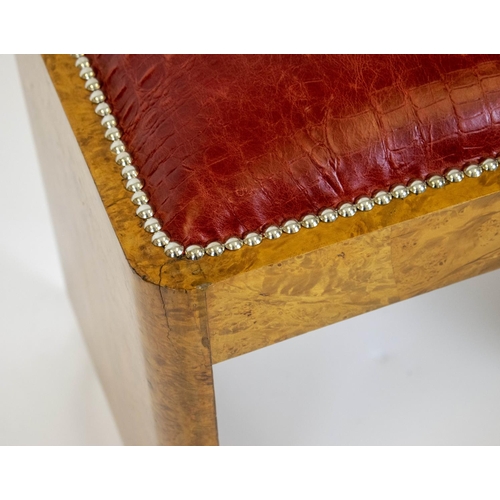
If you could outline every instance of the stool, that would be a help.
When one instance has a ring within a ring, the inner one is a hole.
[[[500,190],[497,155],[500,149],[500,56],[90,56],[78,55],[20,56],[18,60],[71,299],[125,444],[147,445],[214,445],[218,443],[212,365],[292,337],[500,267]]]

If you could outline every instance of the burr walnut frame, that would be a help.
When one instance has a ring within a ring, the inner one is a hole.
[[[152,246],[138,219],[130,214],[130,202],[97,120],[70,57],[53,56],[20,56],[18,60],[68,286],[74,307],[121,433],[126,444],[218,444],[212,364],[234,357],[318,328],[500,267],[500,171],[493,172],[401,201],[327,225],[295,234],[292,240],[265,241],[259,246],[196,261],[167,259],[160,248]]]

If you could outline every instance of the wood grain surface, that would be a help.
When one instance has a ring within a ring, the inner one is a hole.
[[[454,206],[335,244],[244,275],[238,275],[207,289],[207,299],[213,361],[218,362],[357,315],[500,267],[500,192]],[[496,173],[489,181],[499,182]]]
[[[19,56],[18,60],[34,134],[69,292],[74,308],[124,442],[128,444],[217,444],[214,395],[204,292],[199,290],[169,290],[142,279],[128,265],[89,171],[42,61],[39,56]]]

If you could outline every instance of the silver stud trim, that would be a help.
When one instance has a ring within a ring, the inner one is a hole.
[[[302,227],[306,228],[307,229],[311,229],[319,225],[320,219],[315,215],[309,214],[307,215],[306,215],[302,218],[301,223]]]
[[[254,246],[258,245],[262,242],[263,238],[262,234],[254,232],[251,232],[246,235],[243,240],[244,244],[248,246]]]
[[[488,158],[481,163],[482,169],[485,171],[496,171],[498,168],[499,164],[498,160],[494,159]]]
[[[155,232],[154,233],[151,239],[152,243],[156,246],[163,247],[167,246],[169,244],[170,240],[169,236],[164,232],[159,230]]]
[[[481,166],[474,164],[467,166],[464,170],[465,175],[472,178],[476,178],[480,176],[482,174],[483,170]]]
[[[89,98],[89,99],[92,103],[97,104],[101,103],[105,100],[105,96],[103,92],[100,90],[96,90],[92,92]]]
[[[272,240],[280,238],[282,234],[282,232],[281,228],[275,225],[270,225],[264,232],[265,239],[266,238]]]
[[[338,212],[341,217],[351,217],[355,215],[357,211],[357,210],[356,206],[350,203],[344,203],[339,207]]]
[[[121,152],[116,156],[115,161],[117,164],[123,167],[130,165],[131,165],[132,159],[129,153],[124,151],[125,152]]]
[[[121,172],[122,178],[126,180],[129,180],[138,176],[138,173],[134,166],[130,165],[124,166]]]
[[[80,56],[75,62],[75,67],[82,69],[86,67],[89,67],[90,65],[88,58],[84,56]]]
[[[159,222],[156,218],[152,217],[146,220],[143,227],[146,231],[150,233],[154,233],[160,231],[161,227],[160,223]]]
[[[465,175],[463,171],[456,169],[451,169],[446,172],[445,176],[446,180],[450,183],[456,183],[460,182],[464,179]]]
[[[95,113],[99,115],[99,116],[103,116],[110,115],[111,113],[111,109],[109,105],[105,102],[100,102],[95,108]]]
[[[410,192],[416,195],[424,193],[426,190],[427,186],[425,182],[421,180],[415,180],[410,183],[408,187]]]
[[[125,151],[125,146],[123,142],[119,139],[114,141],[113,141],[110,147],[110,151],[116,155],[117,155],[120,153]]]
[[[138,205],[142,205],[148,203],[149,199],[147,195],[141,190],[135,192],[134,193],[131,198],[131,200],[134,204]]]
[[[98,80],[94,77],[91,78],[87,79],[85,83],[85,89],[90,91],[94,91],[99,89],[100,87]]]
[[[220,256],[225,250],[225,246],[218,242],[212,242],[206,246],[205,249],[205,253],[210,256],[213,257]]]
[[[292,234],[296,233],[301,229],[301,225],[297,220],[293,219],[287,221],[283,224],[281,228],[284,232],[288,234]]]
[[[439,189],[444,187],[446,183],[446,179],[442,176],[438,175],[434,175],[429,178],[428,177],[427,184],[428,186],[434,189]]]
[[[191,245],[186,248],[185,253],[186,257],[191,260],[197,260],[204,256],[205,252],[205,250],[202,246],[198,245]]]
[[[104,116],[101,121],[101,125],[106,128],[110,129],[111,128],[115,128],[117,124],[115,117],[111,114],[107,114],[109,115]]]
[[[373,199],[374,203],[378,205],[385,205],[389,204],[392,200],[392,194],[386,191],[379,191],[374,195]]]
[[[179,258],[183,255],[184,249],[184,247],[180,244],[176,242],[170,242],[164,247],[164,251],[167,256],[173,258]]]
[[[407,197],[410,193],[408,187],[404,185],[398,184],[391,189],[391,194],[394,198],[399,199],[403,199]]]
[[[111,141],[115,141],[121,137],[121,133],[117,128],[113,126],[114,127],[109,127],[105,132],[105,138]]]
[[[373,209],[375,204],[375,203],[371,198],[367,197],[361,197],[357,200],[356,205],[356,207],[358,211],[369,211]]]
[[[138,207],[136,211],[136,215],[141,218],[143,219],[147,219],[153,217],[153,211],[150,205],[148,204],[143,204]]]
[[[132,193],[131,200],[136,206],[136,215],[145,221],[143,227],[146,232],[152,234],[151,240],[153,245],[164,248],[165,254],[172,259],[184,256],[188,259],[195,260],[207,255],[213,257],[222,255],[227,250],[235,251],[241,249],[244,245],[255,246],[261,243],[264,238],[272,240],[281,237],[282,233],[293,234],[298,232],[302,227],[310,229],[322,223],[331,223],[340,217],[352,217],[359,211],[368,211],[373,209],[375,204],[381,206],[389,204],[394,199],[403,199],[412,194],[423,194],[428,186],[437,189],[463,181],[465,176],[473,178],[478,177],[484,172],[495,172],[500,164],[499,158],[486,158],[479,164],[471,164],[462,168],[450,168],[442,175],[436,174],[425,180],[416,179],[406,184],[397,184],[387,191],[382,190],[375,193],[373,197],[363,196],[357,199],[355,203],[342,203],[338,209],[329,207],[323,209],[317,214],[308,214],[299,221],[291,219],[278,225],[270,225],[263,233],[255,232],[248,233],[242,240],[236,236],[230,238],[224,243],[214,241],[204,247],[199,245],[189,245],[186,249],[179,243],[170,240],[168,233],[162,231],[160,221],[154,217],[154,210],[148,203],[148,195],[142,191],[143,183],[138,177],[138,171],[132,164],[132,158],[126,150],[126,146],[122,141],[116,118],[112,115],[110,106],[106,103],[104,94],[87,57],[83,54],[74,54],[75,64],[81,78],[85,81],[84,86],[90,92],[89,101],[96,105],[95,114],[102,116],[101,125],[105,128],[104,137],[111,142],[110,151],[116,155],[115,162],[122,167],[121,173],[126,189]]]
[[[338,213],[336,210],[329,208],[325,208],[327,209],[322,210],[319,215],[320,220],[325,223],[330,223],[338,219]]]
[[[242,240],[236,237],[232,237],[227,240],[225,244],[225,248],[231,251],[233,251],[238,250],[242,248],[243,244]]]
[[[88,80],[95,77],[95,74],[92,68],[90,67],[85,67],[83,68],[82,68],[79,74],[80,78],[85,79],[83,80]]]
[[[138,178],[136,177],[132,177],[127,181],[125,186],[128,191],[134,192],[138,191],[142,189],[143,185],[142,181]]]

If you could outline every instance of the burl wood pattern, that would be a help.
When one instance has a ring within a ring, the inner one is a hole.
[[[84,159],[63,111],[41,58],[37,56],[20,56],[18,61],[59,245],[68,287],[77,316],[125,444],[217,444],[213,383],[204,293],[199,290],[175,290],[165,289],[141,279],[128,265]]]
[[[145,284],[149,294],[141,290],[136,296],[139,310],[143,312],[141,328],[148,379],[148,384],[151,390],[153,412],[155,416],[158,444],[181,445],[214,445],[218,444],[215,409],[215,405],[207,314],[204,290],[174,290]],[[154,309],[151,304],[152,300],[156,300]]]
[[[208,289],[207,297],[213,361],[218,362],[357,315],[500,267],[500,192],[338,243],[253,272],[245,276],[239,275]],[[500,175],[494,174],[488,181],[498,184]],[[229,309],[231,314],[224,313]]]
[[[391,246],[394,277],[397,284],[400,300],[496,269],[500,266],[500,192],[490,196],[471,201],[416,220],[410,223],[406,222],[392,228],[391,233]],[[499,183],[499,175],[489,180]]]

